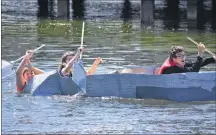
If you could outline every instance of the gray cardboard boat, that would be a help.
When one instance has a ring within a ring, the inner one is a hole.
[[[156,99],[164,99],[178,101],[182,102],[187,101],[207,101],[216,100],[216,74],[215,70],[210,72],[204,72],[194,73],[196,72],[161,75],[141,74],[102,74],[87,76],[87,84],[86,86],[87,96],[94,97],[102,97],[111,96],[127,98],[138,98],[143,99],[147,98]]]
[[[109,74],[101,74],[91,75],[86,77],[84,67],[83,69],[82,64],[76,63],[74,69],[73,78],[67,77],[61,77],[57,71],[48,72],[44,74],[36,76],[31,80],[25,88],[25,92],[30,92],[34,96],[66,95],[73,95],[79,92],[82,92],[86,94],[86,96],[93,97],[109,97],[111,96],[127,98],[138,98],[143,99],[147,98],[156,99],[164,99],[178,101],[182,102],[187,101],[207,101],[216,100],[216,71],[201,72],[197,73],[196,72],[184,73],[161,75],[154,75],[154,68],[145,67],[146,72],[142,74],[128,73],[121,74],[117,73]]]
[[[30,93],[34,96],[42,96],[61,95],[73,95],[79,92],[84,92],[85,94],[86,87],[85,89],[86,83],[86,78],[85,71],[80,63],[76,62],[75,64],[74,62],[74,70],[73,77],[62,77],[57,70],[44,73],[45,74],[36,75],[27,83],[23,91],[23,93]]]

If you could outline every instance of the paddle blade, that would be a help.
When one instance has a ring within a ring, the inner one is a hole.
[[[15,69],[14,69],[12,64],[4,60],[0,61],[2,62],[1,70],[2,76],[1,74],[1,79],[5,79],[15,74]]]
[[[81,88],[84,94],[86,93],[86,74],[84,69],[82,65],[82,61],[78,61],[80,62],[74,62],[73,66],[73,70],[72,77],[73,81]]]

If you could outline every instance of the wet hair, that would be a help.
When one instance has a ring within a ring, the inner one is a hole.
[[[62,55],[61,60],[61,65],[59,67],[58,71],[60,72],[64,66],[64,65],[66,62],[67,57],[70,56],[75,56],[75,53],[71,51],[67,51],[69,52],[66,52]]]
[[[176,54],[180,52],[183,52],[184,50],[185,49],[181,46],[172,46],[169,52],[169,58],[172,59],[177,57]]]

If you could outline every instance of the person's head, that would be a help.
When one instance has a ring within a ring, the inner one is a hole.
[[[30,70],[30,69],[26,67],[23,72],[23,76],[26,81],[30,80],[34,75],[34,72]]]
[[[61,61],[62,65],[64,63],[68,63],[75,55],[75,53],[71,51],[67,51],[69,52],[65,52],[62,56]]]
[[[186,59],[184,49],[182,46],[173,46],[169,52],[170,56],[168,57],[173,60],[177,65],[184,66],[185,62],[185,57]]]

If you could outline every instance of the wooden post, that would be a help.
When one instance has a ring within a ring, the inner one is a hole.
[[[70,11],[69,0],[58,0],[58,18],[65,18],[69,19],[70,17],[70,13],[69,15]]]
[[[51,19],[55,19],[55,10],[54,12],[55,7],[54,0],[49,0],[49,16]]]
[[[211,26],[212,30],[216,30],[216,0],[212,0],[212,25]]]
[[[154,19],[154,0],[141,0],[141,24],[145,24],[150,25],[153,23]]]
[[[196,20],[197,18],[197,0],[188,0],[187,3],[187,18],[191,20]]]
[[[48,0],[38,0],[38,11],[37,15],[38,17],[47,18],[48,16]]]
[[[164,18],[163,20],[165,28],[170,29],[177,29],[179,28],[180,16],[179,1],[180,0],[166,0],[166,5],[164,9]]]
[[[72,0],[72,4],[73,14],[73,18],[76,18],[83,19],[84,17],[85,10],[84,5],[84,1],[86,0]]]
[[[126,22],[131,19],[132,15],[132,11],[131,4],[130,0],[124,0],[123,8],[122,9],[122,13],[121,17],[123,18],[124,22]]]
[[[204,26],[206,22],[205,12],[204,7],[204,0],[197,0],[197,25],[196,25],[198,30],[203,30],[206,28]]]
[[[188,0],[187,3],[187,16],[188,28],[194,28],[192,29],[196,28],[197,14],[197,0]]]

